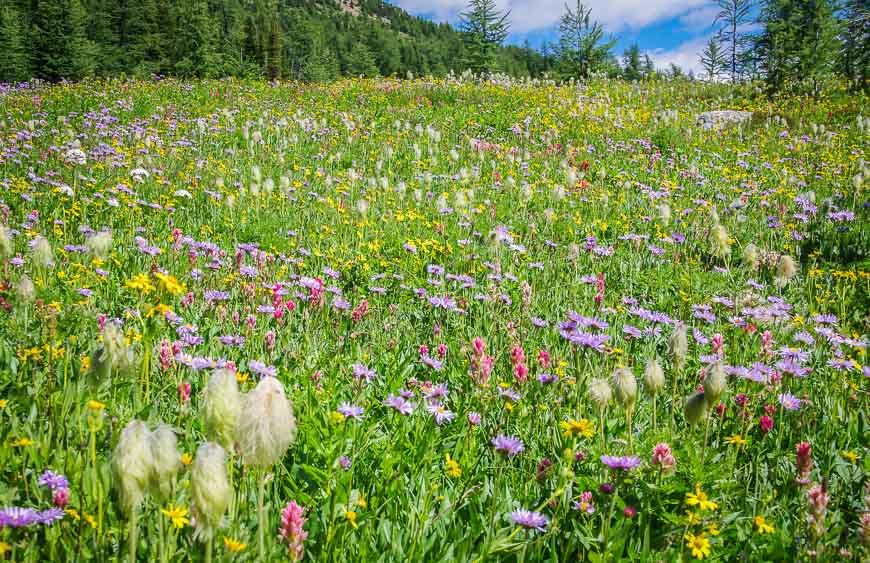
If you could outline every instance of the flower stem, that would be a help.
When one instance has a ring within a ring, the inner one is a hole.
[[[265,490],[266,472],[264,468],[260,477],[258,499],[258,552],[260,561],[265,561],[264,553],[265,551],[265,544],[264,540],[265,524],[264,502]]]

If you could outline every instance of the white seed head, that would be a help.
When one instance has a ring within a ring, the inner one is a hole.
[[[175,477],[182,467],[181,456],[177,448],[177,440],[175,432],[169,425],[161,424],[150,434],[149,439],[153,465],[151,488],[154,495],[164,502],[169,499],[173,490]]]
[[[291,403],[286,397],[283,385],[275,377],[264,377],[254,389],[243,397],[241,414],[237,427],[237,435],[244,464],[262,467],[270,467],[282,457],[295,437],[296,426]]]
[[[220,525],[224,514],[230,502],[232,491],[227,475],[226,464],[226,453],[222,447],[216,443],[208,442],[199,446],[191,471],[190,482],[191,497],[193,502],[193,511],[196,521],[195,539],[205,542],[213,538]]]
[[[652,359],[647,364],[644,374],[644,382],[645,388],[650,395],[657,395],[664,387],[665,383],[665,379],[663,370],[657,359]]]
[[[604,408],[612,399],[612,390],[608,381],[604,378],[595,378],[589,383],[588,391],[590,399],[600,408]]]
[[[637,381],[631,370],[627,368],[618,368],[611,374],[616,401],[627,410],[632,409],[637,397]]]
[[[145,423],[139,420],[133,420],[122,430],[121,435],[112,456],[112,468],[122,510],[128,515],[138,508],[144,497],[153,472],[152,454],[149,441],[150,434]]]
[[[204,392],[202,407],[203,422],[208,436],[213,440],[229,450],[236,441],[236,431],[242,406],[242,397],[239,391],[235,374],[227,369],[219,369],[212,372]]]

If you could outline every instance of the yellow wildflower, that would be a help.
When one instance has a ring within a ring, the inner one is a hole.
[[[449,453],[446,453],[445,469],[445,473],[450,477],[454,478],[458,478],[462,476],[462,471],[460,466],[458,462],[452,458]]]
[[[177,507],[173,505],[169,505],[169,507],[160,511],[171,520],[172,526],[176,529],[182,529],[191,522],[187,517],[188,511],[185,507]]]
[[[696,485],[695,493],[687,493],[686,501],[689,506],[697,506],[701,510],[715,510],[718,508],[718,504],[708,499],[707,495]]]
[[[774,527],[767,522],[763,516],[758,515],[754,517],[753,522],[757,529],[758,533],[762,534],[766,534],[774,532]]]
[[[161,273],[162,272],[156,272],[155,277],[161,282],[161,286],[164,290],[173,295],[178,295],[185,292],[186,290],[185,286],[178,281],[174,276]]]
[[[154,285],[151,282],[149,277],[144,274],[139,274],[125,283],[125,286],[131,289],[138,290],[146,294],[156,289]]]
[[[5,557],[6,554],[10,552],[12,548],[10,544],[0,541],[0,557]]]
[[[190,466],[193,460],[192,455],[188,453],[182,453],[181,458],[182,464],[186,466]]]
[[[845,459],[849,461],[854,464],[856,463],[858,459],[858,455],[856,452],[852,451],[845,451],[841,454],[844,459]]]
[[[746,446],[747,442],[740,434],[735,434],[731,436],[725,438],[725,442],[730,445]]]
[[[15,441],[14,441],[12,445],[15,446],[21,447],[25,447],[29,446],[33,444],[33,441],[26,437],[22,437]]]
[[[358,525],[356,521],[357,517],[357,513],[354,511],[346,511],[345,514],[346,519],[350,522],[351,526],[355,529],[359,526]]]
[[[105,409],[106,405],[102,403],[95,400],[89,400],[87,403],[87,408],[95,412],[99,412]]]
[[[577,435],[581,435],[585,438],[591,438],[595,435],[595,431],[590,421],[584,418],[580,420],[569,419],[569,420],[560,422],[559,424],[563,431],[563,437],[568,438]]]
[[[687,533],[683,536],[686,541],[686,546],[691,552],[693,557],[700,560],[710,555],[710,542],[703,533],[696,535],[691,533]]]
[[[248,545],[231,538],[224,536],[223,541],[225,546],[228,551],[235,553],[243,551]]]

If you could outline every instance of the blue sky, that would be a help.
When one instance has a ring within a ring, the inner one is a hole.
[[[606,30],[619,40],[615,51],[620,55],[625,47],[635,42],[652,57],[658,67],[665,67],[672,61],[687,70],[693,69],[697,72],[700,68],[698,57],[704,45],[713,32],[711,25],[718,10],[712,0],[585,0],[584,4],[592,8],[592,16],[605,25]],[[519,44],[528,39],[534,47],[556,40],[558,22],[567,0],[496,0],[501,9],[510,9],[512,32],[508,42]],[[467,0],[387,0],[413,14],[437,21],[457,22],[459,13],[464,9]],[[573,8],[577,0],[568,0]]]

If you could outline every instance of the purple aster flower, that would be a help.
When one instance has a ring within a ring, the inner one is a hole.
[[[341,456],[338,461],[338,462],[342,469],[347,470],[351,468],[352,463],[350,458],[346,456]]]
[[[56,473],[50,470],[46,470],[38,479],[38,485],[46,487],[53,491],[59,489],[69,489],[69,483],[67,479],[64,475]]]
[[[470,424],[474,426],[477,426],[481,424],[481,415],[478,413],[473,411],[468,413],[467,418]]]
[[[416,406],[415,404],[408,401],[400,396],[394,396],[393,394],[389,394],[387,399],[383,403],[384,405],[392,408],[403,415],[407,415],[411,414]]]
[[[512,436],[499,435],[491,440],[491,443],[497,452],[507,457],[513,457],[525,450],[524,445],[518,437]]]
[[[364,411],[364,407],[356,406],[346,402],[339,405],[336,410],[343,415],[348,418],[356,420],[362,420]]]
[[[11,507],[0,509],[0,528],[9,527],[13,528],[26,527],[38,522],[39,515],[37,511],[31,508]]]
[[[423,363],[436,371],[441,371],[443,368],[443,362],[432,357],[427,354],[422,356],[421,360]]]
[[[429,388],[423,388],[423,394],[426,399],[432,401],[448,397],[449,391],[447,384],[442,382]]]
[[[442,426],[442,425],[453,421],[455,417],[455,413],[447,409],[439,403],[433,403],[428,406],[427,409],[430,413],[434,415],[435,421],[438,426]]]
[[[354,379],[365,379],[366,381],[370,381],[376,377],[377,373],[372,369],[361,363],[357,363],[352,365],[352,373]]]
[[[602,455],[600,459],[603,464],[614,470],[621,470],[628,471],[637,467],[640,466],[641,462],[640,458],[635,456],[618,456]]]
[[[277,377],[277,368],[273,366],[269,366],[263,363],[256,360],[252,360],[248,362],[248,369],[253,373],[262,377]]]
[[[239,347],[243,346],[246,340],[246,336],[236,335],[225,335],[223,336],[219,336],[218,339],[223,345],[228,346],[235,347]]]
[[[549,385],[555,383],[559,381],[559,377],[557,375],[548,373],[541,373],[537,376],[537,380],[543,385]]]
[[[65,515],[64,509],[58,507],[54,507],[37,513],[36,518],[37,522],[46,526],[50,526],[54,523],[63,519]]]
[[[798,398],[790,393],[786,393],[778,395],[778,399],[781,405],[787,410],[797,410],[801,407],[802,401]]]
[[[511,513],[510,517],[513,523],[527,529],[531,529],[543,532],[545,531],[549,523],[549,519],[540,512],[524,510],[516,510]]]

